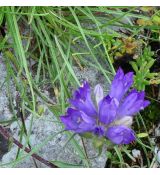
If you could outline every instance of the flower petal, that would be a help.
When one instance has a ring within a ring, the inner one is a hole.
[[[116,119],[116,113],[118,105],[117,104],[117,100],[115,99],[113,99],[108,96],[106,96],[101,102],[99,106],[99,119],[102,123],[106,124],[110,124],[112,122]]]
[[[78,126],[78,120],[82,119],[81,118],[79,111],[76,110],[71,108],[68,108],[67,113],[66,115],[62,116],[60,116],[61,121],[62,121],[65,126],[65,129],[68,130],[77,130]]]
[[[120,106],[118,110],[118,113],[117,114],[119,118],[126,116],[130,116],[134,115],[138,112],[143,109],[150,104],[150,102],[146,100],[144,100],[145,93],[143,91],[139,92],[138,93],[135,89],[131,91],[129,95],[125,98],[123,102]]]
[[[95,118],[91,117],[87,115],[83,112],[81,112],[81,116],[84,122],[85,122],[92,125],[93,123],[94,125],[96,121]]]
[[[121,125],[117,126],[115,126],[108,128],[106,135],[108,139],[112,141],[113,143],[118,144],[128,144],[135,140],[135,135],[133,130],[125,126]]]
[[[103,95],[103,89],[100,84],[97,84],[95,87],[94,91],[95,97],[97,104],[98,107],[100,101],[102,100],[104,96]]]
[[[96,109],[91,98],[90,86],[89,85],[87,82],[84,82],[82,86],[83,87],[81,87],[77,90],[74,92],[74,96],[73,99],[71,99],[69,100],[72,105],[77,109],[82,111],[88,115],[91,116],[96,116],[97,114]]]
[[[121,100],[124,95],[129,89],[133,83],[133,72],[130,72],[124,75],[124,73],[122,69],[120,68],[119,68],[115,76],[113,82],[112,80],[111,88],[109,93],[110,97],[116,98],[119,102]]]
[[[71,130],[77,133],[92,132],[94,130],[96,122],[95,123],[95,119],[88,116],[77,110],[72,108],[68,108],[67,113],[65,116],[60,116],[61,120],[65,126],[66,131],[67,130]]]

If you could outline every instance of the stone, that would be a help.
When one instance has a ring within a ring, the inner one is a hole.
[[[38,154],[47,160],[54,161],[61,161],[66,162],[71,164],[75,164],[82,165],[82,161],[80,157],[79,159],[78,153],[75,150],[70,142],[66,145],[66,144],[68,140],[69,139],[65,133],[63,133],[58,135],[50,140],[45,144],[43,146],[38,152]],[[33,149],[34,146],[35,147],[43,142],[47,137],[52,136],[59,132],[63,130],[62,126],[57,121],[55,116],[53,116],[53,113],[46,108],[44,113],[43,116],[39,117],[34,117],[33,120],[32,128],[31,133],[29,140],[29,142]],[[101,156],[98,157],[90,160],[91,164],[91,167],[96,167],[96,168],[105,166],[106,158],[106,148],[104,148]],[[2,160],[2,164],[5,164],[10,162],[14,160],[18,149],[16,145],[13,145],[11,149],[8,153],[3,156]],[[22,160],[18,163],[9,165],[11,168],[12,166],[17,167],[26,168],[31,167],[35,167],[32,157]],[[91,140],[86,140],[85,143],[87,151],[88,157],[93,158],[91,157],[95,157],[98,153],[93,147],[91,143]],[[20,129],[18,124],[15,121],[12,125],[11,123],[10,129],[14,137],[18,140],[19,140],[19,133]],[[30,124],[32,119],[32,115],[30,115],[25,122],[28,133],[29,132]],[[75,138],[80,145],[82,146],[79,135],[75,137]],[[37,163],[39,167],[46,167],[45,165],[39,162]],[[25,146],[26,143],[26,139],[24,135],[22,141],[22,142]],[[21,156],[23,157],[27,153],[23,153]]]
[[[47,138],[63,130],[62,126],[54,115],[40,98],[38,96],[38,105],[44,106],[44,113],[40,116],[34,116],[31,114],[26,118],[25,122],[27,133],[29,133],[31,121],[32,121],[32,128],[30,133],[29,142],[32,148],[33,148],[41,144]],[[47,160],[54,161],[62,161],[68,163],[82,165],[82,161],[77,152],[71,143],[67,143],[69,138],[64,132],[46,142],[36,153],[41,156]],[[17,146],[13,144],[8,152],[2,157],[1,166],[6,167],[17,167],[26,168],[35,167],[35,165],[32,157],[29,157],[22,159],[21,158],[28,155],[22,150],[20,151],[20,161],[14,162],[15,158],[17,154],[18,148]],[[90,163],[91,167],[100,168],[104,168],[107,159],[106,154],[106,147],[104,147],[100,156],[96,157],[98,155],[98,151],[94,149],[91,140],[84,140],[87,151],[88,157],[91,158],[95,157],[94,159],[90,159]],[[82,71],[78,67],[74,67],[74,70],[79,80],[82,81],[88,79],[92,87],[93,88],[97,83],[101,83],[105,90],[108,85],[104,80],[100,82],[96,80],[98,80],[99,72],[92,68],[88,68]],[[6,113],[6,111],[9,111],[8,104],[8,98],[5,90],[1,96],[0,100],[1,106],[4,110],[3,115],[5,119],[11,118],[12,114],[10,112]],[[10,131],[14,138],[18,140],[20,139],[21,122],[20,121],[14,122],[9,126]],[[5,80],[6,74],[6,69],[4,63],[0,59],[0,74],[4,74],[3,76]],[[81,147],[82,145],[81,138],[77,135],[75,138]],[[23,135],[22,140],[22,144],[27,145],[27,140],[25,135]],[[38,167],[47,167],[47,166],[36,160]],[[44,91],[47,97],[49,92]],[[6,88],[4,85],[4,91]],[[5,104],[6,108],[3,108]]]
[[[7,89],[6,82],[5,82],[7,75],[6,67],[4,61],[2,57],[2,54],[0,54],[0,121],[7,120],[11,119],[12,115],[9,108],[9,103]],[[14,86],[12,82],[10,83],[11,85],[10,89],[12,89],[12,94],[14,94],[15,87]]]

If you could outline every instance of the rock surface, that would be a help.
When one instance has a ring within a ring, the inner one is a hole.
[[[0,55],[0,121],[4,120],[8,120],[11,119],[12,115],[9,109],[9,102],[7,93],[7,89],[6,80],[5,82],[7,75],[6,66],[5,66],[3,58],[2,60],[2,55]],[[12,91],[14,95],[14,91],[15,89],[13,83],[11,81],[11,87],[9,87],[13,90]]]
[[[65,145],[69,139],[66,134],[62,133],[51,139],[46,143],[43,146],[38,152],[39,155],[48,160],[56,160],[63,161],[68,163],[81,165],[82,161],[77,154],[77,153],[71,144],[72,143],[68,143],[65,147]],[[43,142],[47,138],[51,136],[53,136],[58,132],[62,130],[62,129],[59,124],[54,121],[53,120],[53,115],[47,108],[44,114],[41,118],[34,118],[33,123],[33,125],[29,141],[31,146],[35,147]],[[14,144],[11,149],[8,153],[4,155],[2,159],[2,163],[8,163],[14,160],[17,150],[17,148]],[[105,165],[106,157],[105,152],[106,150],[104,149],[102,156],[95,159],[91,160],[91,166],[94,167],[104,167]],[[15,167],[21,167],[26,168],[31,167],[35,167],[34,163],[32,158],[27,158],[20,162],[21,163],[14,164]],[[17,123],[13,123],[10,128],[12,132],[14,137],[18,139],[19,137],[19,127]],[[86,142],[86,146],[90,151],[88,152],[88,156],[92,157],[97,155],[96,151],[93,148],[90,142]],[[26,128],[29,130],[30,125],[32,116],[31,117],[30,115],[26,121]],[[38,163],[38,167],[46,167],[45,165],[39,162]],[[23,139],[22,143],[25,145],[26,141],[26,137],[23,137]],[[76,140],[81,144],[80,139],[77,135]],[[22,153],[20,157],[25,155],[27,154]],[[13,166],[12,164],[11,167]]]
[[[53,114],[48,108],[42,101],[40,98],[38,104],[43,105],[45,110],[43,114],[39,117],[30,115],[27,118],[25,122],[28,133],[30,128],[31,122],[32,124],[32,128],[30,133],[29,142],[33,149],[37,146],[44,142],[46,138],[53,136],[57,133],[63,129],[62,127],[56,119],[56,118]],[[52,138],[42,145],[43,146],[36,152],[45,159],[55,161],[55,160],[67,162],[68,163],[82,165],[82,161],[72,144],[67,142],[69,138],[65,133],[61,133],[54,138]],[[20,153],[20,161],[14,162],[18,149],[16,145],[13,144],[9,152],[5,154],[2,158],[1,164],[7,164],[2,167],[19,167],[24,168],[35,167],[32,157],[26,157],[21,160],[22,156],[23,157],[28,155],[21,150]],[[86,69],[85,71],[81,71],[75,67],[74,69],[76,74],[80,81],[86,79],[88,79],[91,85],[95,85],[99,75],[98,71],[91,69]],[[5,89],[7,87],[3,86],[4,91],[1,91],[0,103],[1,111],[3,111],[3,116],[5,120],[11,117],[8,106],[8,98]],[[101,156],[90,160],[91,167],[105,167],[106,159],[106,148],[104,148],[102,152]],[[13,136],[18,140],[20,139],[20,131],[21,121],[15,122],[10,125],[10,130]],[[95,157],[98,153],[93,147],[89,139],[85,144],[87,148],[88,152],[88,157]],[[2,78],[2,74],[5,80],[6,74],[6,69],[4,63],[0,58],[0,74]],[[27,145],[27,138],[24,135],[21,142],[25,145]],[[82,146],[81,140],[79,136],[74,137],[79,143]],[[45,165],[37,161],[36,162],[39,167],[46,167]],[[1,83],[4,82],[1,77]],[[108,86],[105,83],[104,86]],[[32,121],[33,118],[33,123]]]
[[[0,55],[0,119],[1,123],[3,121],[10,120],[12,116],[12,113],[10,112],[9,105],[8,95],[7,90],[6,79],[7,75],[6,66],[5,66],[3,58],[1,54]],[[0,133],[0,161],[2,157],[8,150],[8,143],[1,135]],[[14,90],[15,92],[15,88],[11,80],[9,87],[11,90],[11,92],[13,96],[15,95]]]

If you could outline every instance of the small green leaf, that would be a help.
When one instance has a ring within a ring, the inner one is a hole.
[[[155,14],[152,18],[152,20],[155,24],[160,25],[160,17],[156,15]]]
[[[133,68],[136,73],[138,72],[138,68],[136,63],[133,61],[131,61],[130,64],[131,64]]]
[[[149,61],[145,68],[145,70],[146,70],[150,69],[153,65],[155,61],[154,59],[153,59]]]
[[[148,137],[148,133],[141,133],[137,134],[137,137],[140,138]]]

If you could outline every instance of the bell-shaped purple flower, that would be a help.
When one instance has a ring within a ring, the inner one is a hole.
[[[73,97],[74,95],[73,99],[70,99],[70,103],[77,109],[84,112],[85,113],[89,116],[94,116],[94,118],[97,114],[96,109],[91,98],[91,93],[89,84],[86,82],[84,82],[82,86],[83,87],[81,87],[77,90],[75,91]]]
[[[133,130],[125,126],[121,125],[117,126],[115,126],[109,127],[106,133],[107,138],[113,142],[113,143],[118,144],[128,144],[135,140],[135,135]]]
[[[116,118],[116,116],[118,105],[119,104],[117,100],[113,98],[109,97],[111,96],[108,96],[104,97],[102,101],[99,104],[99,118],[100,122],[101,122],[108,125],[109,124],[113,122]]]
[[[133,83],[133,74],[132,72],[125,74],[121,68],[117,72],[111,85],[110,91],[108,96],[103,97],[103,88],[99,84],[95,86],[94,93],[96,104],[95,106],[91,98],[91,92],[89,84],[86,82],[83,83],[82,87],[78,88],[74,93],[73,97],[70,101],[72,108],[68,108],[66,116],[61,116],[61,121],[64,123],[66,130],[70,130],[79,133],[92,132],[92,133],[101,137],[106,137],[112,142],[116,144],[128,144],[135,140],[135,136],[134,132],[131,127],[133,120],[133,116],[138,112],[148,106],[150,102],[144,99],[145,95],[143,91],[139,92],[135,89],[128,93],[129,89]]]

